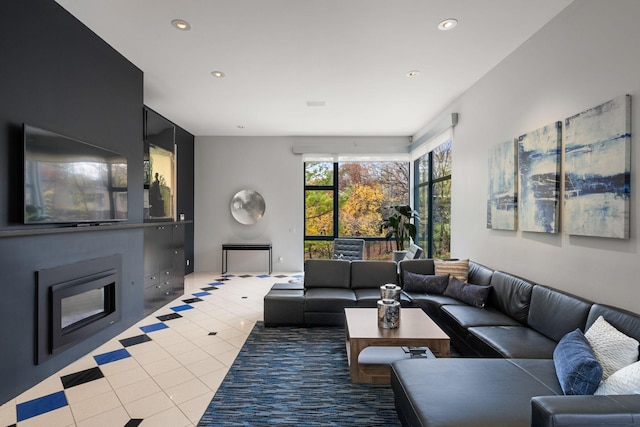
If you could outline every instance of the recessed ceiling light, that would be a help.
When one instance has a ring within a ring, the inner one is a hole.
[[[213,71],[212,70],[211,75],[217,78],[223,78],[225,77],[225,73],[221,71]]]
[[[187,31],[191,29],[191,25],[186,21],[181,19],[175,19],[171,21],[171,24],[176,28],[180,30]]]
[[[442,31],[445,31],[450,30],[456,27],[458,23],[459,22],[455,19],[448,19],[444,20],[438,24],[438,29]]]
[[[407,71],[406,76],[411,77],[416,77],[420,75],[422,73],[418,70],[412,70],[408,72]]]

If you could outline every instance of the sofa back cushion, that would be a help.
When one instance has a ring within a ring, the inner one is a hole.
[[[584,332],[588,314],[592,304],[590,301],[552,288],[540,285],[535,285],[532,290],[531,301],[527,322],[530,327],[557,342],[566,334],[578,328]]]
[[[426,275],[435,275],[435,269],[433,259],[419,259],[417,260],[403,260],[399,262],[400,279],[402,284],[403,272],[406,271],[417,274]]]
[[[497,271],[493,273],[491,280],[492,291],[489,295],[487,304],[497,309],[522,324],[526,324],[528,319],[532,290],[534,286],[532,283],[520,278],[504,272]]]
[[[491,284],[491,281],[494,270],[473,261],[469,261],[468,282],[473,284],[486,286]]]
[[[372,288],[378,288],[383,285],[388,284],[398,284],[397,264],[393,261],[372,261],[360,260],[351,262],[351,289]]]
[[[304,288],[349,288],[350,284],[350,266],[351,262],[347,260],[321,260],[314,259],[305,261]]]
[[[586,329],[588,330],[595,321],[601,316],[611,325],[624,334],[640,341],[640,315],[622,309],[601,304],[594,304],[591,308],[586,323]]]

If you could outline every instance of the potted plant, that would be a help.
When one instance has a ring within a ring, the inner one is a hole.
[[[387,230],[385,237],[388,241],[391,237],[395,236],[396,248],[398,249],[394,253],[394,262],[403,258],[405,253],[405,241],[409,238],[415,240],[417,229],[415,225],[409,221],[413,219],[419,219],[419,214],[408,205],[396,205],[394,206],[386,206],[383,208],[385,213],[391,212],[380,224],[380,231]]]

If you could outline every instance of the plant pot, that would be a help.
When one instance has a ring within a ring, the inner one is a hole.
[[[403,260],[406,255],[406,251],[393,251],[392,258],[392,260],[396,262],[401,262],[399,261]]]

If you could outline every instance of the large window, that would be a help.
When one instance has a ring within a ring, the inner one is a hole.
[[[306,162],[305,167],[305,259],[314,258],[332,258],[333,239],[337,237],[351,237],[366,239],[365,259],[390,259],[393,248],[392,243],[384,239],[384,232],[380,232],[379,225],[382,220],[382,206],[405,204],[409,203],[409,162]]]
[[[450,227],[451,207],[451,139],[444,143],[415,161],[416,172],[415,177],[415,197],[420,218],[418,229],[417,244],[425,249],[427,257],[446,258],[450,257],[450,245],[451,231]]]

